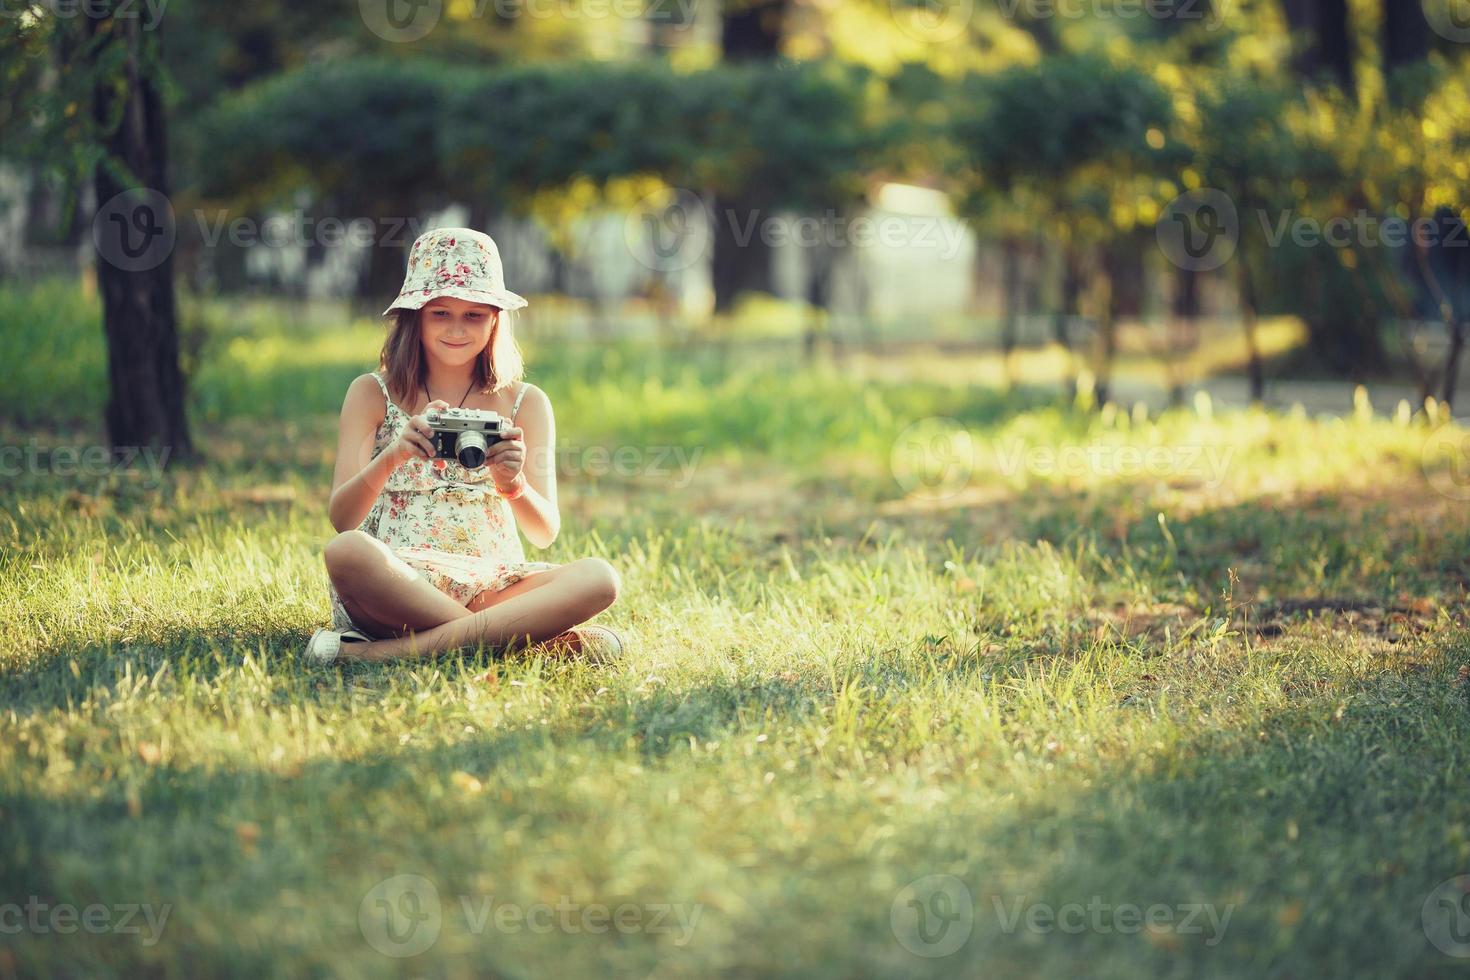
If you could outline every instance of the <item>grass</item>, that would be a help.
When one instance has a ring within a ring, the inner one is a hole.
[[[53,921],[0,930],[0,975],[857,976],[1455,976],[1470,963],[1436,949],[1439,884],[1470,870],[1470,720],[1465,709],[1470,518],[1449,473],[1423,455],[1426,429],[1365,416],[1338,420],[1188,410],[1151,418],[1077,411],[1041,391],[1016,392],[886,377],[637,349],[527,347],[534,378],[552,394],[564,447],[563,533],[546,558],[605,555],[623,572],[625,595],[603,618],[640,638],[626,665],[608,669],[479,651],[426,664],[315,670],[298,659],[303,638],[328,617],[321,558],[334,414],[347,380],[370,364],[377,338],[368,327],[297,334],[254,312],[205,308],[193,406],[207,464],[162,475],[19,473],[0,489],[0,821],[0,928],[34,905],[100,907],[97,931]],[[95,330],[67,321],[73,356],[7,368],[0,445],[87,444],[100,434],[38,410],[93,376]],[[931,455],[905,456],[915,421],[936,417],[943,452],[973,446],[969,477],[943,483]],[[653,471],[652,448],[700,450],[688,479]],[[635,446],[646,465],[600,474],[589,448]],[[43,338],[34,322],[6,321],[9,350]],[[1128,464],[1150,446],[1169,450],[1150,465]],[[10,296],[0,309],[37,308],[37,298]],[[62,319],[63,292],[38,307]]]

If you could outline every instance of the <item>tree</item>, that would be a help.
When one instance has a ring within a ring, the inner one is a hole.
[[[341,220],[367,219],[374,229],[367,259],[360,272],[357,295],[364,311],[379,310],[401,285],[407,248],[412,242],[418,215],[454,201],[456,188],[449,183],[439,152],[441,106],[447,94],[477,77],[474,69],[455,69],[433,61],[360,58],[312,64],[253,85],[223,99],[200,121],[195,151],[208,157],[193,161],[199,193],[261,210],[290,200],[294,193],[305,189]]]
[[[145,23],[134,4],[97,0],[79,17],[6,17],[0,30],[0,51],[7,77],[17,81],[14,97],[32,111],[7,118],[3,126],[10,152],[39,163],[73,194],[83,180],[92,182],[99,206],[91,228],[97,248],[96,271],[108,357],[109,393],[105,415],[107,438],[117,454],[145,446],[159,451],[168,466],[194,457],[185,410],[185,381],[181,370],[172,274],[173,218],[169,197],[170,181],[160,23]],[[23,66],[49,61],[56,70],[33,72]]]
[[[966,110],[956,113],[951,137],[965,153],[964,165],[948,176],[963,212],[973,218],[1000,220],[1008,249],[1018,248],[1022,225],[1078,248],[1095,250],[1093,293],[1098,327],[1097,374],[1100,398],[1106,396],[1119,316],[1135,311],[1141,289],[1139,228],[1147,224],[1158,193],[1158,174],[1173,149],[1161,141],[1172,120],[1171,100],[1155,80],[1139,69],[1115,65],[1102,57],[1085,55],[1061,55],[987,76],[971,76],[963,82]]]
[[[1350,95],[1354,93],[1356,87],[1348,0],[1281,0],[1283,12],[1295,39],[1292,64],[1298,75],[1310,83],[1328,82],[1337,86]],[[1403,5],[1402,0],[1386,0],[1386,6]]]
[[[744,236],[741,230],[770,217],[762,213],[760,200],[743,188],[718,193],[713,202],[715,229],[713,244],[713,283],[716,313],[732,310],[739,293],[746,291],[770,292],[771,254],[768,245],[758,236]],[[791,0],[736,0],[722,4],[721,48],[725,63],[771,62],[778,57]]]
[[[1199,72],[1189,79],[1199,107],[1193,128],[1183,136],[1192,151],[1188,164],[1206,186],[1224,193],[1245,221],[1241,226],[1237,249],[1231,261],[1248,355],[1250,398],[1259,403],[1264,397],[1264,372],[1256,329],[1262,294],[1263,270],[1271,265],[1266,242],[1258,237],[1253,216],[1280,213],[1290,208],[1289,189],[1292,178],[1305,170],[1298,137],[1288,128],[1288,112],[1293,94],[1288,88],[1237,74],[1213,74],[1202,78]]]

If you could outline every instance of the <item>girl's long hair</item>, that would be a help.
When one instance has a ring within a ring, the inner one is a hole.
[[[427,367],[423,354],[420,328],[421,310],[399,309],[390,313],[391,321],[380,355],[380,369],[384,374],[390,391],[400,406],[411,405],[415,400],[412,396],[426,383]],[[519,381],[524,376],[524,359],[514,337],[512,313],[497,307],[490,339],[473,365],[473,384],[482,393],[492,393]]]

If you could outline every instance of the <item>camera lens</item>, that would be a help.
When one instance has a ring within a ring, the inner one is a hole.
[[[460,433],[456,441],[455,453],[461,465],[469,469],[474,469],[483,465],[486,457],[486,441],[482,432],[475,430],[465,430]]]

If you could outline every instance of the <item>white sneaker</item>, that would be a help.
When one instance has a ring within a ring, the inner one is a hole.
[[[594,664],[609,665],[620,661],[625,655],[628,645],[618,631],[600,624],[584,624],[573,628],[545,643],[548,650],[557,652],[568,651],[573,655]]]
[[[316,630],[306,645],[305,656],[309,662],[324,665],[334,663],[338,658],[341,646],[345,642],[368,642],[372,639],[358,630],[348,630],[339,632],[326,628],[321,628]]]

